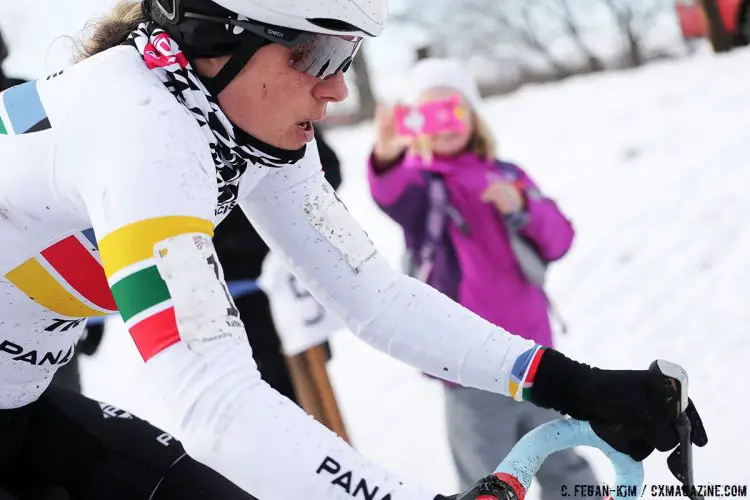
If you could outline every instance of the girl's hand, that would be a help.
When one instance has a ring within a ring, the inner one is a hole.
[[[525,204],[524,199],[519,189],[513,184],[505,181],[497,180],[493,180],[482,194],[481,198],[483,202],[492,203],[501,214],[508,215],[523,210]]]
[[[379,103],[376,111],[375,120],[377,138],[373,152],[375,159],[377,163],[386,164],[391,162],[398,158],[404,151],[412,145],[412,141],[409,137],[401,136],[397,132],[393,109]]]

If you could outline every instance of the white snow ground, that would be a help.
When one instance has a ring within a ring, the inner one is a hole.
[[[664,358],[683,364],[691,376],[690,392],[706,424],[710,444],[694,453],[697,483],[749,484],[750,474],[745,460],[749,442],[745,411],[749,408],[750,242],[750,51],[742,50],[725,56],[701,55],[690,59],[653,64],[643,69],[578,78],[562,83],[529,88],[511,96],[488,101],[483,110],[498,135],[504,157],[520,162],[575,222],[577,237],[571,253],[552,269],[550,291],[571,329],[567,336],[557,335],[558,348],[577,359],[608,368],[646,368],[653,359]],[[433,484],[447,493],[455,490],[455,477],[445,441],[441,386],[422,377],[418,372],[371,349],[346,331],[333,337],[334,358],[329,369],[354,443],[361,452],[407,478]],[[168,430],[172,427],[143,373],[135,350],[119,320],[112,321],[99,354],[82,362],[85,394],[122,406]],[[370,125],[332,131],[328,137],[343,160],[345,181],[340,195],[385,255],[397,266],[402,246],[399,229],[377,209],[369,196],[363,166],[373,137]],[[655,454],[645,461],[647,484],[674,483],[665,465],[666,454]],[[609,464],[597,450],[584,450],[604,481],[613,481]]]

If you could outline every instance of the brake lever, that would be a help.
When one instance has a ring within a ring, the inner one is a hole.
[[[680,401],[679,414],[676,428],[679,439],[679,449],[675,456],[679,458],[679,463],[667,461],[670,470],[682,483],[686,491],[686,496],[692,500],[704,500],[704,496],[697,494],[697,490],[694,485],[694,476],[692,456],[691,429],[691,424],[686,412],[689,403],[688,390],[688,376],[684,368],[674,363],[663,360],[657,360],[652,363],[648,370],[656,371],[668,379],[674,380]]]

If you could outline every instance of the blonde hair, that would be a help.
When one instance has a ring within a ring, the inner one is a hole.
[[[75,50],[74,62],[86,59],[111,48],[122,44],[140,23],[148,22],[141,0],[120,0],[103,18],[89,20],[84,30],[93,32],[83,42],[79,43]]]
[[[468,144],[467,150],[487,161],[492,161],[496,159],[497,151],[497,143],[487,123],[474,111],[472,117],[473,132]]]

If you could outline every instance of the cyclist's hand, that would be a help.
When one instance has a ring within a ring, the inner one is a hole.
[[[688,398],[687,408],[681,408],[681,399],[679,390],[673,380],[663,376],[657,371],[653,370],[654,364],[651,369],[645,372],[644,382],[646,398],[643,403],[640,418],[616,421],[592,421],[591,426],[595,433],[614,448],[629,455],[636,460],[642,460],[654,450],[665,451],[673,450],[667,460],[670,470],[676,478],[682,481],[686,474],[680,457],[687,451],[682,449],[684,443],[679,443],[677,428],[679,415],[684,412],[690,424],[689,443],[701,447],[707,445],[707,435],[700,416],[692,400]]]
[[[636,461],[642,461],[656,449],[663,452],[675,449],[678,444],[677,420],[681,412],[685,412],[691,422],[691,442],[700,447],[707,445],[707,435],[697,411],[691,400],[685,408],[680,408],[681,400],[679,390],[673,380],[654,370],[655,363],[649,370],[605,370],[594,368],[571,360],[555,350],[548,349],[543,356],[538,368],[530,401],[540,407],[552,408],[579,420],[589,421],[595,433],[615,449],[628,455]]]

